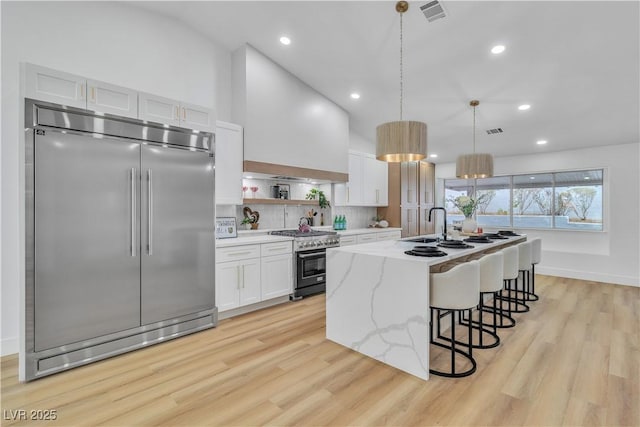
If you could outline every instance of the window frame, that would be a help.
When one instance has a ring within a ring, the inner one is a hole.
[[[542,231],[553,231],[570,232],[603,233],[608,232],[609,204],[609,174],[608,167],[595,167],[577,168],[558,170],[536,171],[529,171],[525,173],[518,173],[499,175],[494,175],[493,177],[509,178],[509,226],[503,226],[508,229],[514,229]],[[514,226],[514,211],[513,207],[514,185],[514,177],[541,174],[551,174],[552,178],[551,181],[551,206],[555,208],[556,196],[556,174],[571,172],[589,172],[593,171],[601,171],[602,175],[601,190],[602,195],[601,206],[602,221],[600,229],[557,228],[555,215],[551,215],[551,227],[536,227],[530,226],[524,227],[518,226]],[[461,178],[446,178],[442,180],[442,198],[443,206],[446,206],[446,197],[447,181],[456,180]],[[471,196],[475,197],[478,185],[477,184],[478,179],[468,179],[472,181],[471,188]]]

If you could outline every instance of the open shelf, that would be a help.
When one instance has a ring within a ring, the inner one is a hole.
[[[246,205],[249,204],[264,204],[287,205],[318,205],[318,200],[301,200],[279,199],[252,198],[244,198],[242,203]]]

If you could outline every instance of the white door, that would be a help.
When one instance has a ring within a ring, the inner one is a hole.
[[[27,98],[51,102],[67,106],[87,109],[86,90],[86,79],[82,77],[30,64],[26,64],[25,69],[25,92]]]
[[[94,111],[113,114],[126,117],[134,118],[138,118],[138,95],[137,91],[103,82],[92,80],[87,80],[87,108]]]
[[[180,114],[180,126],[185,128],[197,130],[214,132],[216,126],[214,110],[205,107],[193,105],[191,104],[181,103]]]
[[[139,105],[138,118],[141,119],[157,123],[175,126],[180,126],[180,106],[178,102],[174,100],[140,92],[139,95]]]
[[[263,257],[261,263],[262,291],[262,299],[264,300],[286,295],[293,293],[293,279],[292,272],[293,262],[291,254]]]
[[[375,174],[374,174],[376,181],[376,202],[377,206],[388,206],[388,164],[389,163],[377,160],[374,160]]]
[[[261,284],[260,263],[260,259],[257,258],[253,259],[242,261],[242,266],[240,288],[240,306],[256,303],[261,300]]]
[[[239,205],[243,204],[242,195],[243,151],[243,130],[241,126],[229,123],[219,121],[216,126],[215,137],[215,199],[217,205]]]
[[[216,274],[215,287],[216,305],[221,312],[238,307],[240,304],[240,289],[243,261],[234,261],[230,262],[220,263],[216,264]]]

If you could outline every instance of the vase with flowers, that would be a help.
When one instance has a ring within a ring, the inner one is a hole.
[[[462,224],[462,231],[466,233],[473,233],[477,228],[477,223],[474,217],[475,211],[479,204],[483,202],[484,194],[479,197],[480,198],[474,199],[468,196],[457,196],[459,197],[448,199],[456,208],[462,212],[465,218]]]

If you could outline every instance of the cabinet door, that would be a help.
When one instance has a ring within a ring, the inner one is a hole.
[[[347,205],[347,183],[338,183],[333,185],[334,191],[334,200],[333,205],[334,207],[343,206]]]
[[[401,209],[401,215],[402,237],[409,237],[418,235],[419,229],[418,217],[418,213],[419,209],[417,208],[405,208]]]
[[[102,82],[93,80],[87,80],[87,91],[88,95],[87,102],[87,109],[99,112],[114,114],[125,117],[138,118],[138,95],[136,91]]]
[[[215,258],[214,185],[213,159],[208,153],[149,145],[142,145],[142,248],[142,323],[147,324],[214,308],[215,293],[214,289],[215,269],[212,262]]]
[[[240,289],[243,261],[235,261],[216,264],[215,294],[217,307],[220,312],[235,308],[240,305]]]
[[[401,206],[405,208],[415,206],[419,203],[418,198],[418,162],[403,162],[401,165]]]
[[[419,235],[428,234],[435,234],[435,217],[432,217],[431,223],[428,219],[429,214],[429,210],[433,207],[433,204],[421,204],[419,212]],[[435,215],[436,210],[433,214]]]
[[[260,271],[261,267],[261,261],[257,257],[256,259],[246,260],[242,262],[241,280],[240,287],[240,306],[256,303],[261,300],[261,275]]]
[[[420,161],[419,164],[419,204],[427,204],[434,205],[435,178],[435,164]]]
[[[346,195],[346,206],[355,206],[364,204],[362,196],[363,192],[363,158],[361,154],[357,153],[349,152],[349,181],[346,187],[347,194]]]
[[[349,236],[340,236],[340,246],[348,246],[357,244],[357,236],[355,235],[351,235]]]
[[[262,300],[265,300],[290,294],[293,292],[292,270],[293,264],[292,254],[280,255],[261,258],[261,286]]]
[[[215,137],[215,174],[216,178],[215,185],[216,194],[215,195],[216,204],[223,205],[240,205],[243,203],[242,198],[243,148],[243,132],[242,127],[234,124],[222,122],[217,122]]]
[[[379,182],[377,175],[378,171],[376,162],[378,162],[373,155],[362,153],[362,201],[364,205],[371,206],[376,206],[379,198],[379,190],[378,186]]]
[[[139,190],[138,180],[140,148],[138,143],[61,133],[53,130],[46,130],[35,138],[35,294],[34,343],[36,352],[140,326],[140,270],[138,202]]]
[[[143,120],[175,126],[180,126],[180,106],[178,102],[174,100],[140,92],[138,96],[139,101],[138,118]]]
[[[86,79],[82,77],[30,64],[26,64],[25,71],[25,92],[27,98],[51,102],[68,106],[87,109],[86,90]]]
[[[190,129],[214,132],[216,126],[214,110],[205,107],[193,105],[191,104],[181,103],[180,114],[180,126]]]
[[[357,243],[360,244],[373,242],[377,241],[377,238],[376,233],[369,233],[371,234],[367,234],[357,235]]]
[[[374,162],[375,173],[376,201],[377,206],[388,206],[388,163],[374,159],[375,163]]]

